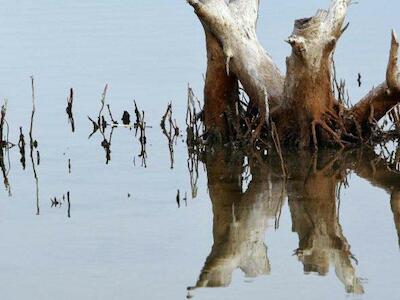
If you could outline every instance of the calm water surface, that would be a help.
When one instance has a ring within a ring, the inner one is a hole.
[[[0,299],[185,299],[188,295],[201,299],[399,299],[400,258],[398,238],[400,203],[400,174],[388,171],[384,163],[369,150],[343,153],[322,153],[315,157],[304,154],[287,154],[289,177],[286,182],[282,178],[278,162],[272,158],[260,165],[247,164],[246,158],[217,151],[198,166],[198,177],[191,177],[187,165],[187,149],[182,136],[176,143],[174,169],[170,168],[169,144],[159,128],[160,118],[171,100],[179,127],[184,130],[187,83],[201,96],[205,59],[202,28],[185,1],[43,1],[22,0],[3,3],[0,21],[0,98],[8,98],[8,117],[11,141],[17,142],[21,125],[27,138],[31,111],[30,75],[35,77],[37,111],[35,116],[34,133],[40,153],[40,164],[36,166],[40,201],[36,197],[36,184],[31,162],[28,156],[26,169],[22,169],[18,147],[10,150],[9,190],[0,190]],[[384,79],[391,27],[400,31],[398,19],[399,3],[394,0],[362,1],[349,9],[350,27],[339,44],[336,60],[341,77],[347,78],[350,94],[355,101]],[[282,69],[289,47],[282,41],[290,34],[294,18],[312,15],[318,7],[326,7],[329,1],[262,1],[259,31],[260,38]],[[97,133],[88,139],[92,125],[86,116],[97,117],[101,94],[106,83],[110,86],[106,97],[116,119],[120,119],[124,110],[133,111],[133,98],[146,113],[147,131],[147,168],[141,167],[140,145],[132,129],[118,128],[113,133],[110,160],[107,165],[101,135]],[[72,134],[65,110],[70,87],[75,91],[73,108],[76,131]],[[70,219],[67,201],[53,207],[51,198],[60,199],[70,191]],[[363,75],[363,84],[360,89],[356,83],[358,71]],[[180,190],[180,208],[176,198]],[[347,185],[342,183],[347,174]]]

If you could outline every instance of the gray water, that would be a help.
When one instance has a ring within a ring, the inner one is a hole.
[[[183,132],[188,84],[201,96],[205,66],[204,38],[201,26],[185,1],[43,1],[22,0],[3,3],[0,19],[0,98],[7,98],[11,141],[17,142],[21,125],[27,138],[31,111],[30,75],[35,77],[36,107],[34,135],[39,144],[40,164],[36,167],[39,191],[39,203],[36,198],[36,186],[31,163],[28,157],[26,170],[22,170],[18,148],[10,149],[10,171],[8,175],[12,196],[3,188],[0,193],[0,299],[184,299],[188,294],[198,299],[345,299],[398,299],[400,268],[399,244],[391,204],[397,183],[395,174],[382,188],[370,184],[365,178],[374,179],[374,173],[355,171],[348,175],[348,188],[341,188],[340,207],[327,215],[315,213],[323,227],[340,231],[339,241],[348,251],[327,250],[331,268],[325,276],[304,273],[306,266],[294,253],[304,232],[292,222],[301,224],[301,199],[309,197],[291,181],[291,197],[282,199],[279,229],[275,230],[275,211],[254,210],[241,203],[241,193],[214,196],[210,191],[230,189],[224,185],[223,174],[220,181],[210,179],[210,165],[222,163],[217,159],[205,167],[200,162],[197,195],[193,200],[187,162],[187,149],[182,136],[175,146],[175,164],[171,171],[167,141],[158,126],[168,102],[173,101],[174,115]],[[350,27],[337,47],[336,62],[340,77],[346,78],[353,102],[384,80],[391,28],[400,29],[398,21],[399,2],[392,0],[376,2],[363,0],[349,9]],[[289,48],[283,41],[290,33],[294,19],[312,15],[318,7],[327,7],[329,1],[262,1],[259,23],[259,37],[283,71]],[[110,85],[107,97],[116,119],[125,110],[133,111],[133,98],[146,113],[147,129],[147,168],[142,167],[139,159],[140,145],[132,130],[117,127],[113,136],[111,161],[106,164],[101,135],[95,134],[90,140],[91,125],[86,116],[96,117],[100,104],[101,93],[106,83]],[[236,254],[252,256],[251,248],[242,247],[240,231],[236,240],[218,240],[218,229],[229,230],[235,207],[250,233],[255,235],[256,243],[265,243],[267,251],[259,249],[262,261],[255,259],[255,264],[268,262],[269,274],[250,278],[240,269]],[[236,251],[234,255],[221,254],[222,263],[228,266],[216,275],[219,279],[214,285],[225,285],[226,288],[198,288],[188,292],[187,287],[202,285],[203,269],[210,254],[218,256],[219,246]],[[343,261],[352,265],[345,268],[362,288],[363,294],[349,293],[340,279]],[[270,190],[281,186],[263,177],[254,184],[260,191],[255,207],[264,205]],[[74,111],[76,131],[72,133],[65,113],[66,99],[72,86],[75,92]],[[338,167],[332,167],[314,187],[317,196],[328,181],[330,189],[337,185],[331,180]],[[70,219],[65,201],[61,207],[53,207],[50,198],[64,196],[68,190],[71,196]],[[178,188],[182,198],[187,192],[187,205],[182,201],[179,209],[175,199]],[[218,211],[219,196],[230,201]],[[364,78],[360,89],[356,81],[359,71]],[[222,212],[223,219],[213,218]],[[305,159],[306,168],[313,164]],[[309,178],[302,173],[300,181]],[[71,174],[67,168],[71,159]]]

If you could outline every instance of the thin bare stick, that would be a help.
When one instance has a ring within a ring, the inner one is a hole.
[[[30,136],[30,155],[34,176],[35,180],[36,194],[36,215],[40,215],[39,193],[39,182],[37,174],[36,169],[35,161],[33,157],[33,149],[37,147],[37,143],[33,138],[33,127],[34,117],[36,109],[35,104],[35,95],[34,78],[35,77],[31,76],[32,99],[32,111],[30,125],[29,138]],[[39,157],[39,152],[37,152],[37,157]]]
[[[31,81],[32,99],[32,110],[30,124],[30,132],[29,130],[30,144],[31,154],[32,156],[33,148],[33,127],[34,117],[36,109],[35,104],[35,91],[34,82],[34,78],[35,77],[31,76]]]

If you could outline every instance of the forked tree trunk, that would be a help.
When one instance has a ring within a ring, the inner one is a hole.
[[[287,59],[286,77],[283,76],[259,42],[256,35],[256,28],[259,0],[186,0],[194,9],[205,29],[208,55],[208,65],[205,92],[205,125],[208,130],[215,130],[225,136],[229,135],[229,121],[237,118],[238,80],[251,100],[249,110],[256,108],[257,122],[253,129],[251,139],[256,139],[263,127],[271,119],[275,124],[282,143],[305,148],[311,146],[317,148],[318,144],[335,143],[342,146],[359,134],[359,128],[368,129],[374,121],[379,121],[392,107],[400,102],[400,83],[397,64],[398,40],[393,32],[392,43],[386,81],[381,85],[372,91],[353,108],[345,108],[335,99],[332,87],[332,58],[337,42],[344,31],[343,25],[350,0],[332,0],[329,10],[318,10],[314,17],[297,20],[292,34],[287,41],[292,46],[292,54]]]
[[[278,103],[283,91],[284,78],[277,67],[258,41],[255,30],[258,16],[259,0],[233,0],[226,4],[224,0],[209,0],[205,1],[195,0],[188,0],[189,4],[193,6],[205,29],[207,40],[208,64],[205,92],[207,107],[204,114],[210,113],[210,106],[216,108],[217,113],[220,117],[220,104],[225,103],[229,108],[232,101],[230,93],[226,93],[232,83],[226,79],[233,75],[239,80],[250,99],[252,106],[258,109],[260,119],[256,130],[258,134],[270,114],[266,99],[270,99],[271,107]],[[218,124],[223,126],[217,129],[224,133],[226,124]],[[219,83],[214,82],[213,78],[220,78]],[[225,73],[223,76],[221,66],[224,66]],[[215,40],[218,44],[221,50],[214,44]],[[211,96],[217,94],[216,99]],[[227,97],[222,100],[221,95]],[[220,89],[217,93],[216,89]]]

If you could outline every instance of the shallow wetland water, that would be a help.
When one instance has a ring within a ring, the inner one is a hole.
[[[190,297],[203,299],[397,299],[400,274],[399,234],[400,230],[400,170],[395,157],[368,148],[343,151],[321,151],[317,153],[285,153],[287,176],[282,176],[280,160],[276,157],[250,159],[239,154],[217,149],[201,158],[189,153],[186,145],[185,120],[188,82],[198,96],[202,93],[205,58],[202,28],[185,1],[71,1],[63,2],[23,0],[4,4],[0,24],[1,47],[0,98],[8,98],[7,115],[10,141],[16,146],[3,152],[0,198],[0,299],[183,299]],[[351,96],[357,99],[382,79],[386,65],[391,27],[396,26],[400,4],[387,0],[379,4],[363,1],[351,7],[348,18],[352,24],[338,47],[336,62],[340,77],[346,78]],[[282,67],[289,49],[283,41],[291,31],[293,19],[313,13],[329,1],[263,1],[260,17],[260,38]],[[160,126],[161,117],[172,100],[172,115],[164,133]],[[29,133],[32,109],[31,75],[34,76],[35,111],[31,140]],[[101,115],[109,124],[104,131],[93,126]],[[356,75],[361,72],[363,85],[358,86]],[[103,92],[106,104],[99,114]],[[112,127],[112,119],[120,125]]]

